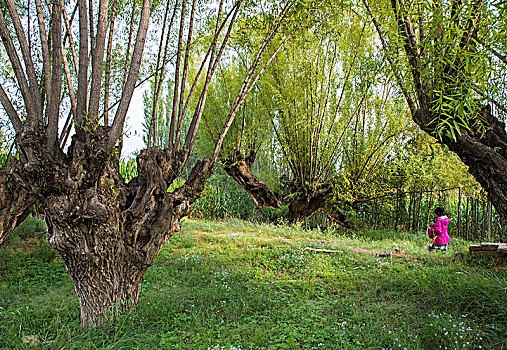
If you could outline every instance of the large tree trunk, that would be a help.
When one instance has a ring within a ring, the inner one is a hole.
[[[305,219],[320,210],[324,211],[332,221],[347,228],[354,228],[353,223],[346,217],[345,213],[335,206],[332,199],[333,191],[333,186],[330,184],[323,184],[310,194],[302,194],[293,198],[289,205],[288,211],[286,218],[288,221],[293,222],[301,219]]]
[[[258,177],[254,175],[251,169],[253,163],[256,157],[256,153],[252,150],[248,157],[244,157],[240,151],[235,151],[234,156],[223,160],[224,169],[227,173],[230,176],[248,192],[253,200],[257,207],[261,208],[265,207],[280,208],[280,203],[273,191],[263,182]]]
[[[446,136],[439,138],[435,133],[435,127],[431,122],[434,118],[429,111],[417,110],[413,117],[414,121],[427,133],[437,138],[442,143],[448,146],[450,150],[459,156],[460,158],[469,168],[468,170],[488,193],[489,198],[505,224],[507,224],[507,136],[505,123],[499,121],[496,117],[491,114],[491,110],[489,106],[484,106],[477,116],[476,121],[470,130],[461,128],[460,133],[456,133],[456,140],[452,139]],[[479,127],[483,127],[482,131]]]
[[[78,225],[69,225],[58,218],[46,217],[46,221],[49,229],[48,234],[50,244],[59,252],[73,281],[74,287],[79,299],[81,311],[81,320],[83,327],[95,326],[105,320],[111,320],[128,311],[137,305],[140,288],[148,266],[143,257],[136,253],[126,244],[117,219],[117,215],[112,214],[111,218],[102,222],[89,222],[87,226],[82,222]]]
[[[190,206],[202,193],[206,180],[213,172],[213,164],[208,158],[197,162],[184,185],[172,192],[168,192],[169,186],[180,173],[182,163],[187,155],[186,151],[173,152],[155,147],[143,150],[137,158],[138,176],[126,184],[120,175],[116,158],[107,154],[106,148],[108,127],[97,127],[96,133],[81,139],[79,135],[74,135],[68,155],[58,153],[51,156],[28,144],[39,144],[43,140],[34,140],[38,136],[20,137],[25,161],[31,160],[32,167],[27,172],[27,167],[17,167],[13,169],[26,188],[34,188],[45,214],[49,243],[61,256],[71,277],[80,302],[82,323],[84,327],[94,326],[129,311],[137,305],[139,293],[147,268],[152,265],[160,250],[169,238],[180,229],[180,219],[190,212]],[[26,197],[22,205],[31,204]]]

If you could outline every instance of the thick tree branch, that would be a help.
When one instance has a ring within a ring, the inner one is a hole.
[[[28,193],[21,185],[16,178],[12,178],[8,172],[0,168],[0,247],[5,240],[15,227],[22,223],[30,213],[35,202],[35,198]]]

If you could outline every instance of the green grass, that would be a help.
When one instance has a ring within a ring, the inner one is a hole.
[[[422,235],[368,231],[361,232],[305,230],[295,226],[276,226],[236,220],[225,222],[185,220],[182,231],[170,240],[148,272],[142,287],[138,312],[124,317],[114,324],[86,331],[79,328],[79,305],[63,263],[53,254],[41,237],[32,239],[25,248],[15,239],[0,250],[0,349],[33,349],[22,341],[25,336],[36,336],[40,349],[385,349],[498,349],[507,348],[507,271],[493,260],[475,259],[454,259],[452,255],[467,248],[467,242],[453,240],[448,256],[426,252],[427,238]],[[379,258],[374,255],[355,251],[357,247],[372,250],[403,249],[409,258]],[[327,254],[308,251],[306,247],[342,250],[344,254]]]

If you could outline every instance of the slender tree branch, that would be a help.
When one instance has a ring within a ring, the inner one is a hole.
[[[183,43],[184,29],[185,14],[186,4],[187,0],[183,0],[180,20],[180,24],[177,50],[175,70],[175,75],[173,96],[172,111],[170,124],[169,137],[169,149],[173,150],[174,146],[174,137],[176,124],[177,112],[177,105],[179,94],[179,82],[180,76],[181,56],[181,52]]]
[[[215,46],[212,50],[205,83],[202,91],[187,134],[184,147],[188,153],[192,151],[197,133],[198,128],[206,100],[209,87],[209,85],[223,53],[230,36],[231,31],[242,2],[242,0],[240,0],[235,3],[235,8],[227,31],[218,52],[215,58]],[[217,39],[219,34],[218,30],[214,39]],[[216,46],[216,40],[211,44]]]
[[[59,142],[60,148],[62,148],[65,146],[68,137],[72,128],[73,115],[75,115],[72,110],[70,110],[66,119],[64,126],[60,135]]]
[[[404,43],[405,52],[407,56],[409,65],[411,69],[413,80],[419,103],[421,109],[425,111],[429,111],[429,107],[426,95],[423,88],[421,73],[419,69],[417,58],[418,58],[417,46],[415,42],[415,35],[407,16],[406,11],[404,8],[402,0],[391,0],[392,10],[397,19],[398,27],[400,29]]]
[[[81,128],[80,127],[83,121],[83,117],[87,116],[87,112],[88,108],[87,104],[88,92],[88,38],[88,12],[86,0],[78,0],[79,8],[79,35],[80,39],[79,44],[79,58],[78,81],[77,104],[77,113],[75,116],[75,120],[77,125],[76,132],[80,133]]]
[[[157,94],[161,94],[160,93],[162,86],[165,68],[166,65],[168,61],[167,57],[170,39],[170,36],[172,28],[178,7],[178,1],[176,1],[174,6],[173,11],[167,32],[167,35],[165,44],[164,55],[162,61],[162,65],[160,69],[155,71],[155,75],[158,71],[159,73],[160,78],[158,81],[158,86],[156,86],[157,92]],[[172,59],[177,54],[175,54],[170,58]]]
[[[293,35],[299,26],[295,26],[292,31],[288,34],[279,46],[259,71],[253,79],[253,76],[259,65],[261,59],[267,47],[276,34],[286,13],[293,4],[289,3],[280,14],[270,32],[261,46],[255,59],[238,94],[235,102],[232,107],[221,134],[216,144],[211,158],[212,162],[215,162],[217,158],[226,134],[232,123],[237,112],[256,83],[264,71],[281,49]]]
[[[71,111],[72,115],[76,115],[77,113],[77,102],[75,93],[72,80],[69,64],[67,59],[65,50],[63,46],[64,45],[61,46],[62,56],[63,66],[67,83],[71,105]],[[65,127],[62,130],[62,134],[64,133]]]
[[[93,0],[89,0],[88,11],[89,28],[90,42],[90,51],[89,60],[93,58],[94,56],[95,45],[94,22]]]
[[[47,145],[49,149],[60,146],[56,143],[58,136],[58,129],[59,111],[61,90],[62,60],[62,38],[61,7],[61,2],[58,0],[53,2],[51,30],[51,35],[53,43],[53,55],[52,80],[51,82],[53,98],[49,100],[46,112],[48,121],[47,136]]]
[[[208,59],[211,56],[210,62],[214,60],[214,55],[216,48],[216,43],[218,38],[218,34],[221,33],[228,20],[230,16],[233,12],[234,7],[231,9],[219,28],[218,24],[221,19],[223,3],[223,0],[221,0],[219,7],[217,18],[217,24],[215,28],[215,33],[213,38],[212,43],[208,48],[207,52],[204,59],[202,60],[201,65],[197,73],[187,97],[185,105],[183,109],[183,115],[185,114],[191,97]]]
[[[340,137],[335,144],[332,151],[332,154],[335,154],[337,148],[341,143],[350,124],[355,117],[357,121],[357,115],[360,111],[363,104],[366,98],[366,94],[364,94],[361,100],[353,114],[351,116]],[[329,170],[332,163],[333,157],[329,157],[328,161],[324,167],[323,166],[322,174],[327,174]]]
[[[24,100],[27,114],[27,120],[29,124],[33,124],[35,122],[40,122],[41,120],[37,118],[36,110],[37,108],[34,103],[23,69],[8,29],[4,18],[3,11],[0,11],[0,34],[6,51],[8,55],[22,95]]]
[[[41,100],[38,87],[38,82],[37,77],[31,55],[31,52],[20,18],[13,0],[6,0],[7,7],[15,28],[17,38],[19,42],[20,46],[22,52],[28,79],[30,86],[30,90],[36,109],[34,110],[38,112],[37,118],[42,120]]]
[[[47,34],[44,19],[44,14],[41,1],[39,0],[35,0],[39,30],[41,45],[43,56],[43,67],[45,83],[47,94],[47,101],[49,104],[52,98],[51,79],[51,74],[50,53]],[[54,98],[59,98],[58,96]]]
[[[0,102],[2,105],[17,134],[21,134],[23,130],[23,124],[9,98],[4,89],[2,85],[0,83]]]
[[[150,147],[152,146],[152,138],[154,147],[156,144],[156,109],[158,104],[159,90],[159,75],[160,59],[161,61],[163,43],[165,36],[166,25],[169,9],[170,0],[167,0],[162,28],[162,32],[160,38],[159,49],[157,55],[157,59],[155,73],[154,93],[152,109],[152,116],[151,121],[149,127],[148,137],[148,141],[147,146]],[[175,14],[177,6],[177,2],[176,1],[174,8],[173,16]],[[166,48],[165,53],[167,52],[168,42],[166,42]],[[162,76],[160,73],[160,80],[162,80]],[[170,33],[170,27],[169,30]]]
[[[111,11],[111,17],[109,25],[109,30],[107,50],[106,57],[105,76],[104,87],[104,98],[103,115],[104,125],[107,126],[109,125],[108,113],[109,103],[110,76],[111,72],[111,59],[114,30],[116,14],[116,11],[118,0],[113,0],[113,5]]]
[[[190,50],[192,35],[194,21],[195,11],[197,0],[193,0],[190,18],[189,28],[188,33],[185,53],[184,64],[182,76],[180,92],[180,99],[178,109],[178,119],[175,138],[174,142],[175,146],[174,148],[177,149],[179,148],[180,138],[183,120],[183,105],[187,73],[188,69]]]
[[[99,10],[96,37],[93,43],[95,44],[92,57],[92,66],[90,95],[89,110],[89,115],[92,119],[98,117],[100,98],[100,93],[102,86],[102,78],[104,61],[106,34],[108,21],[108,12],[109,0],[100,0],[99,5]]]
[[[122,97],[115,116],[111,130],[109,134],[108,145],[108,150],[112,150],[122,134],[127,111],[134,90],[140,67],[150,18],[152,1],[150,0],[143,0],[143,2],[140,21],[132,58],[132,62],[130,67],[129,74],[122,93]]]
[[[73,37],[71,29],[72,22],[78,7],[79,3],[80,2],[76,2],[76,5],[73,12],[70,21],[69,19],[62,0],[62,5],[61,7],[65,25],[66,27],[66,33],[64,37],[64,45],[67,38],[69,39],[69,42],[73,59],[73,60],[74,67],[77,73],[79,65],[78,61],[77,54]]]
[[[400,75],[398,70],[394,63],[390,50],[383,34],[380,26],[375,16],[374,16],[368,3],[366,0],[362,0],[365,7],[369,15],[370,16],[381,41],[381,43],[387,59],[391,67],[391,70],[395,76],[399,87],[403,94],[408,105],[412,115],[414,115],[417,108],[405,85],[404,79]]]
[[[327,149],[335,126],[336,126],[338,119],[337,121],[338,112],[341,107],[341,105],[345,92],[348,83],[353,69],[355,65],[360,51],[359,49],[362,45],[363,41],[362,41],[365,29],[366,29],[366,22],[363,26],[360,37],[357,43],[358,49],[356,49],[349,68],[345,77],[340,94],[338,101],[334,109],[334,113],[332,115],[332,119],[331,124],[328,130],[323,149]],[[335,153],[333,151],[330,155],[328,162],[334,158]],[[323,170],[317,178],[317,179],[321,179],[325,172]],[[324,153],[322,153],[319,162],[322,162],[323,160]],[[336,144],[332,149],[337,150]],[[340,143],[343,135],[340,138]]]
[[[127,78],[129,70],[128,67],[129,67],[130,57],[130,51],[132,43],[132,39],[134,27],[134,17],[135,15],[136,1],[132,2],[132,10],[130,18],[131,18],[129,29],[128,40],[125,57],[124,72],[123,78],[122,81],[122,87],[125,85]]]

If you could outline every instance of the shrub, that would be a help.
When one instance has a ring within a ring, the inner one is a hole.
[[[242,188],[232,179],[228,175],[222,174],[215,174],[208,180],[203,195],[193,205],[193,210],[192,217],[197,218],[222,219],[231,217],[245,219],[260,219],[264,216],[261,211],[257,210],[255,204],[247,192]]]
[[[28,239],[28,238],[32,238],[46,231],[46,227],[43,219],[31,215],[14,230],[11,236],[15,236],[24,241]]]

